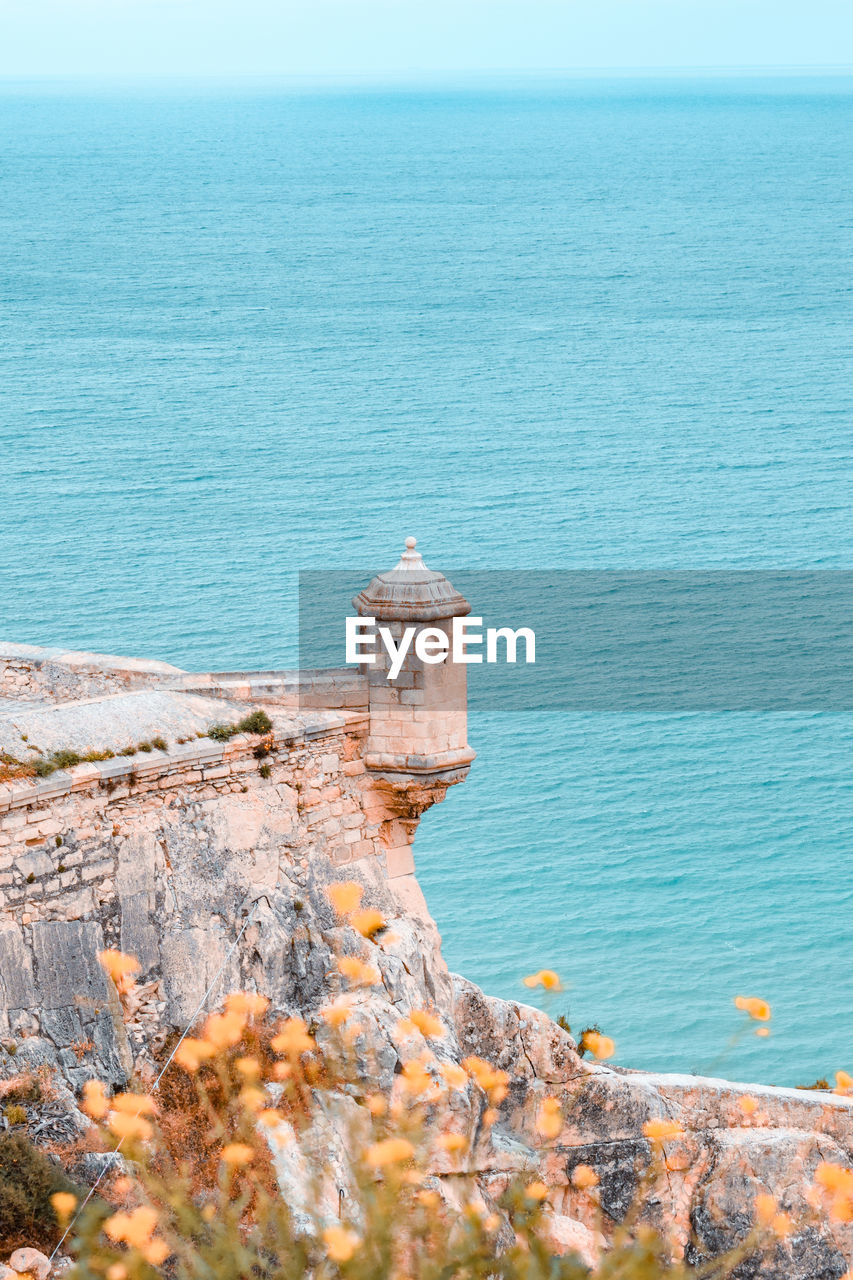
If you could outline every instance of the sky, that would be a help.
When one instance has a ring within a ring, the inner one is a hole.
[[[853,0],[296,0],[0,0],[0,76],[11,79],[38,76],[309,76],[403,77],[440,72],[529,72],[596,69],[849,67],[853,62]]]

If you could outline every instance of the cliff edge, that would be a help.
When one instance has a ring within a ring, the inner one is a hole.
[[[649,1210],[670,1226],[687,1261],[717,1256],[747,1233],[756,1194],[769,1191],[793,1218],[796,1229],[753,1274],[787,1280],[840,1280],[853,1260],[853,1227],[815,1218],[808,1193],[820,1160],[850,1167],[853,1156],[853,1098],[683,1076],[650,1075],[588,1062],[565,1031],[532,1006],[492,999],[445,967],[437,932],[415,878],[411,846],[421,811],[463,776],[472,754],[445,745],[432,762],[422,743],[411,769],[378,758],[376,713],[368,676],[357,671],[188,674],[163,664],[6,645],[0,653],[0,1078],[47,1065],[76,1089],[95,1075],[120,1087],[133,1073],[150,1074],[166,1037],[208,1011],[230,990],[257,990],[270,998],[275,1012],[311,1020],[342,981],[333,956],[351,953],[375,963],[381,980],[357,993],[363,1043],[379,1066],[381,1090],[423,1046],[396,1037],[397,1022],[413,1009],[432,1009],[446,1030],[432,1045],[439,1060],[456,1063],[474,1054],[508,1073],[510,1083],[494,1124],[484,1123],[487,1095],[473,1085],[454,1103],[453,1128],[471,1139],[464,1160],[447,1152],[435,1172],[450,1185],[474,1179],[489,1200],[520,1170],[548,1185],[555,1246],[588,1252],[626,1215],[650,1152],[642,1127],[652,1119],[677,1120],[685,1134],[667,1148],[667,1179]],[[389,926],[370,941],[340,920],[329,903],[328,885],[354,879]],[[142,968],[129,1021],[95,957],[106,946],[137,955]],[[561,1102],[561,1131],[545,1142],[536,1125],[545,1096]],[[597,1171],[601,1216],[571,1178],[580,1163]],[[279,1170],[284,1191],[298,1197],[285,1157]]]

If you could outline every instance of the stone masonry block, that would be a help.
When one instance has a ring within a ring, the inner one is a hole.
[[[386,851],[386,860],[387,874],[389,879],[404,875],[414,874],[415,868],[413,853],[410,845],[404,845]]]
[[[53,872],[55,864],[50,855],[42,851],[36,851],[31,853],[22,855],[16,859],[15,865],[19,873],[26,878],[30,876],[41,877],[49,875]]]
[[[40,998],[45,1008],[75,1007],[80,1000],[101,1003],[106,999],[107,985],[105,976],[97,960],[97,952],[104,949],[103,933],[99,922],[58,921],[54,922],[38,922],[32,925],[33,950]]]

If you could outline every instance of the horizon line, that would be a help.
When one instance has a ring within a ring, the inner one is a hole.
[[[379,70],[268,71],[195,70],[186,72],[147,70],[104,72],[87,70],[10,72],[0,71],[0,84],[21,84],[51,82],[82,82],[115,84],[153,81],[183,83],[210,82],[299,82],[303,83],[348,82],[381,84],[391,82],[409,83],[427,79],[494,79],[511,78],[529,80],[561,78],[675,78],[695,76],[788,78],[831,76],[853,76],[853,63],[816,63],[809,64],[684,64],[593,66],[462,68],[414,68]]]

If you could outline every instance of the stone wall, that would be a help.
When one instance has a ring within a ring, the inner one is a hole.
[[[31,646],[2,643],[0,647],[0,698],[23,702],[60,701],[98,697],[165,682],[183,674],[178,668],[162,662]]]
[[[227,705],[212,704],[223,720],[235,720],[266,691],[275,726],[268,735],[238,734],[223,742],[200,736],[128,757],[83,763],[43,778],[25,776],[0,785],[0,1042],[13,1050],[0,1053],[0,1074],[19,1069],[22,1060],[55,1063],[73,1084],[99,1073],[117,1084],[152,1051],[166,1029],[185,1026],[255,903],[286,888],[291,898],[315,861],[336,869],[374,864],[371,874],[387,881],[399,904],[432,925],[414,875],[411,846],[418,815],[427,802],[419,792],[417,802],[368,772],[362,758],[367,729],[364,686],[358,674],[327,672],[295,680],[281,673],[231,678],[187,677],[175,699],[177,708],[202,689]],[[117,947],[138,956],[142,965],[137,1008],[127,1030],[95,958],[103,947]],[[116,695],[94,708],[106,733],[117,708],[150,708],[151,699],[141,695],[135,702]],[[35,706],[31,716],[44,736],[46,722],[83,729],[61,705],[49,714]],[[280,710],[322,699],[339,704],[335,710]],[[239,958],[222,981],[241,985]],[[161,694],[155,712],[163,716]]]

